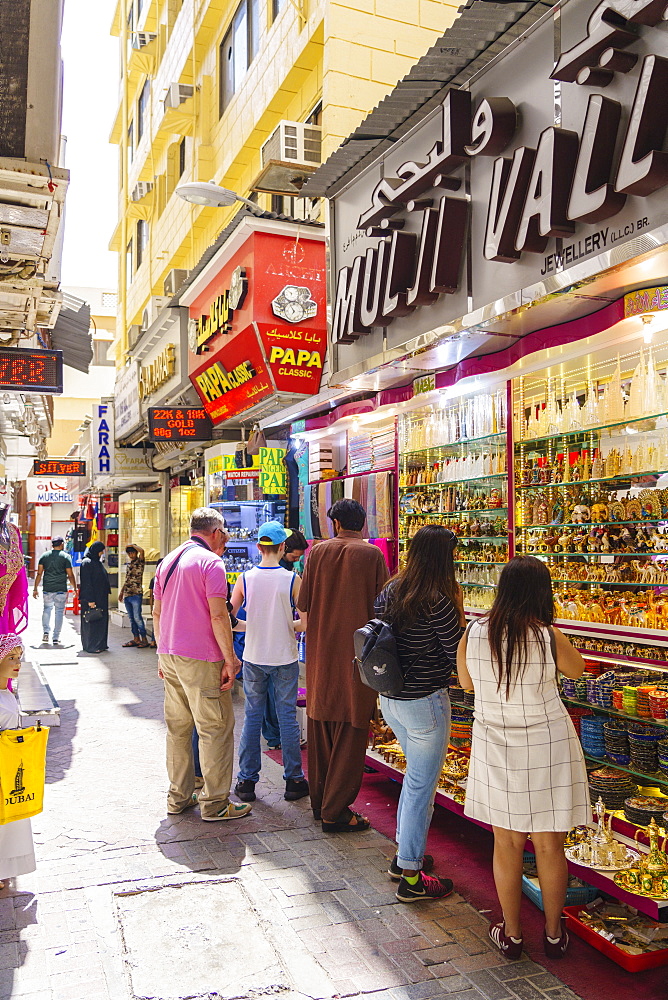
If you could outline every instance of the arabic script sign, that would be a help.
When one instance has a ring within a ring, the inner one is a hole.
[[[356,178],[335,200],[335,272],[332,337],[342,348],[338,367],[380,349],[384,329],[388,348],[472,311],[545,279],[668,221],[667,200],[651,197],[668,184],[668,152],[663,150],[668,124],[668,33],[656,29],[668,15],[668,0],[607,0],[595,6],[590,0],[569,0],[559,7],[560,27],[556,30],[554,11],[512,49],[475,77],[468,90],[450,89],[439,108]],[[364,338],[356,352],[344,349]],[[562,83],[555,97],[554,79]]]

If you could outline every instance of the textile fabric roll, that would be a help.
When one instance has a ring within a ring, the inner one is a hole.
[[[318,510],[320,529],[321,533],[320,537],[325,538],[330,537],[329,530],[329,524],[327,516],[327,511],[329,508],[327,504],[326,483],[322,482],[317,486],[318,504]]]
[[[378,538],[394,538],[393,510],[391,488],[391,474],[386,472],[376,474],[376,526]]]
[[[359,502],[366,512],[368,510],[369,490],[369,476],[362,476],[358,477],[360,481],[360,495]],[[363,530],[363,537],[368,540],[369,537],[368,524],[368,518],[365,522]]]
[[[313,538],[311,511],[311,497],[312,487],[306,484],[303,488],[304,535],[308,540]]]
[[[326,511],[330,511],[332,504],[332,483],[328,481],[325,485],[325,505]],[[331,519],[327,517],[326,523],[329,537],[334,537],[334,531]]]
[[[346,478],[343,482],[343,494],[344,498],[350,499],[354,499],[354,484],[356,480],[353,478]]]
[[[331,496],[332,504],[344,498],[344,480],[335,480],[331,482]]]
[[[351,498],[361,503],[362,480],[365,477],[359,476],[352,478],[352,494]]]
[[[311,495],[311,505],[310,503],[312,536],[314,538],[322,538],[319,517],[318,492],[318,485],[313,485],[309,487]]]

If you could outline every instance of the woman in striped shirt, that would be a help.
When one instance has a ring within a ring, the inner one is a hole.
[[[388,873],[400,883],[395,896],[402,902],[441,898],[452,893],[453,885],[449,879],[436,878],[423,873],[433,865],[433,859],[424,854],[436,788],[447,750],[450,726],[450,704],[447,687],[456,663],[456,651],[465,623],[461,590],[456,581],[453,554],[457,539],[453,532],[439,525],[427,525],[419,529],[411,541],[405,568],[391,580],[376,601],[375,612],[392,626],[404,675],[404,686],[400,694],[392,698],[381,696],[381,711],[400,743],[406,759],[406,769],[397,814],[397,852]]]

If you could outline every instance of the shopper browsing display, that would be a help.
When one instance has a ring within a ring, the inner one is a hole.
[[[562,923],[568,875],[563,843],[568,830],[591,820],[587,776],[582,749],[569,716],[559,696],[555,673],[578,679],[584,671],[584,661],[560,630],[552,627],[554,606],[550,574],[545,564],[531,556],[516,556],[503,568],[493,607],[483,619],[470,624],[457,653],[458,677],[463,688],[476,691],[470,767],[464,811],[469,817],[492,825],[494,832],[494,877],[504,919],[490,927],[490,939],[507,958],[520,958],[523,946],[520,912],[523,853],[527,832],[532,836],[545,915],[544,949],[549,958],[561,958],[566,952],[569,937]]]
[[[450,704],[447,687],[456,662],[457,648],[465,621],[460,588],[456,582],[453,554],[457,539],[452,531],[437,525],[429,525],[419,529],[411,542],[405,567],[388,585],[375,602],[376,614],[392,625],[404,678],[404,689],[394,697],[380,696],[382,715],[391,727],[405,754],[406,769],[397,811],[397,854],[390,866],[390,875],[400,882],[395,896],[402,902],[440,898],[452,893],[453,884],[450,879],[432,877],[424,873],[433,861],[425,859],[425,849],[436,789],[447,750],[450,727]]]

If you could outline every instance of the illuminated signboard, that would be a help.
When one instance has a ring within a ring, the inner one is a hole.
[[[149,441],[206,441],[212,439],[213,428],[210,420],[205,410],[201,408],[179,407],[153,407],[148,409],[149,435]]]
[[[86,474],[86,463],[82,460],[54,459],[40,460],[36,459],[34,462],[33,472],[34,476],[73,476],[84,477]]]
[[[46,393],[63,393],[63,364],[61,351],[0,347],[0,390],[9,390]]]

